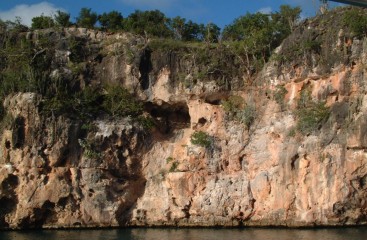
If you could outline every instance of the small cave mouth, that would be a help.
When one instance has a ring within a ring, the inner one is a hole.
[[[191,119],[189,112],[189,109],[186,103],[180,103],[182,102],[171,104],[165,102],[160,105],[150,102],[145,104],[145,110],[150,113],[154,120],[157,127],[161,133],[165,134],[169,134],[178,129],[182,129],[190,127]]]
[[[6,149],[10,149],[11,145],[10,141],[8,140],[6,140],[5,145]]]
[[[206,118],[203,117],[199,119],[198,122],[199,126],[204,126],[207,122]]]
[[[221,105],[223,101],[223,100],[227,99],[229,94],[227,93],[223,93],[224,92],[220,93],[216,93],[205,96],[204,100],[206,104],[207,103],[213,105]]]
[[[198,121],[199,123],[204,125],[207,121],[204,117],[200,118]]]

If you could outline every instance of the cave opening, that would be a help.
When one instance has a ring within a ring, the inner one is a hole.
[[[150,113],[154,120],[157,128],[162,134],[170,134],[175,130],[182,129],[190,127],[191,119],[188,108],[187,104],[183,102],[179,103],[170,104],[165,102],[160,105],[150,102],[145,104],[145,110]]]

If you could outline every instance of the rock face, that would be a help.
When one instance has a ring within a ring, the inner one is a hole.
[[[367,224],[367,105],[365,72],[367,39],[352,38],[340,25],[333,26],[335,32],[325,31],[326,25],[336,17],[334,13],[326,16],[324,23],[318,18],[301,23],[298,29],[277,50],[276,54],[293,60],[281,61],[273,57],[252,83],[241,68],[231,71],[232,82],[225,76],[211,74],[203,82],[197,75],[205,66],[197,66],[192,58],[183,58],[178,52],[165,52],[145,48],[145,40],[125,35],[104,36],[93,32],[93,38],[107,54],[91,65],[90,81],[119,83],[137,94],[146,103],[146,111],[159,123],[149,133],[129,118],[109,119],[96,119],[90,128],[66,116],[47,118],[39,114],[40,96],[33,93],[21,93],[7,97],[3,105],[12,119],[11,126],[5,127],[1,136],[0,181],[0,228],[56,227],[159,226],[330,226]],[[299,130],[301,101],[324,102],[329,114],[313,129]],[[229,96],[242,96],[248,106],[252,105],[256,113],[239,118],[233,118],[224,105]],[[307,38],[319,41],[324,52],[304,48],[302,54],[291,57],[289,43],[300,46]],[[209,141],[208,145],[194,145],[190,137],[196,132],[204,132]],[[334,54],[340,57],[326,63],[324,58]],[[277,95],[280,88],[287,90]],[[130,48],[125,47],[128,40]]]

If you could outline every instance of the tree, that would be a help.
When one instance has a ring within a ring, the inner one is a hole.
[[[7,27],[6,21],[5,23],[4,21],[0,19],[0,33],[4,33],[6,31]]]
[[[185,25],[185,27],[183,33],[182,40],[187,41],[201,41],[202,39],[202,32],[203,26],[202,24],[200,25],[196,23],[195,23],[190,20]]]
[[[178,16],[170,20],[170,25],[174,34],[175,39],[182,40],[183,36],[185,32],[186,26],[186,19]]]
[[[123,17],[120,12],[114,11],[107,13],[103,13],[103,14],[98,16],[98,19],[101,25],[104,30],[111,30],[115,31],[116,30],[123,29]]]
[[[217,25],[212,23],[208,23],[203,29],[202,27],[203,40],[205,40],[207,42],[218,42],[220,34],[220,29]]]
[[[188,21],[187,22],[185,18],[182,18],[178,16],[172,19],[170,19],[169,24],[170,29],[174,38],[179,40],[188,41],[202,41],[204,37],[205,28],[202,24],[200,25],[190,20]]]
[[[42,14],[43,15],[32,18],[32,23],[31,28],[34,29],[44,29],[53,27],[55,24],[53,18],[49,16],[45,16]]]
[[[56,24],[57,25],[63,27],[69,27],[71,25],[70,18],[70,14],[65,12],[60,11],[59,9],[54,16],[54,17]]]
[[[302,11],[300,7],[296,7],[292,8],[291,6],[287,5],[281,5],[280,7],[280,11],[273,14],[272,15],[272,20],[276,22],[283,25],[283,26],[287,26],[286,28],[288,34],[294,30],[295,26],[300,18],[300,15]]]
[[[6,24],[5,25],[7,30],[18,32],[24,32],[29,30],[27,26],[22,24],[22,20],[21,17],[17,16],[15,17],[15,21],[10,21],[8,20],[2,23]]]
[[[346,11],[343,17],[343,22],[351,31],[356,37],[362,37],[366,35],[367,31],[367,17],[363,12],[356,8],[351,8],[350,10]]]
[[[96,13],[94,12],[92,12],[91,8],[83,8],[80,10],[79,17],[77,17],[77,25],[81,27],[90,28],[90,29],[94,28],[98,18]]]
[[[127,19],[125,19],[124,26],[127,31],[131,31],[142,35],[146,34],[157,37],[170,37],[174,34],[171,31],[168,26],[169,20],[163,13],[158,10],[152,11],[142,11],[136,10],[135,12],[129,15]]]
[[[249,13],[234,20],[233,23],[225,27],[223,33],[223,39],[229,41],[234,41],[237,48],[236,52],[240,55],[241,59],[244,56],[243,62],[245,63],[246,71],[250,75],[264,64],[270,55],[274,47],[274,35],[275,33],[273,23],[267,14],[258,12],[254,14]]]

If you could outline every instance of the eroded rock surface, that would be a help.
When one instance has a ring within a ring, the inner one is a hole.
[[[96,119],[86,131],[80,122],[64,117],[46,118],[39,114],[40,97],[32,93],[21,93],[7,98],[4,105],[14,120],[11,127],[5,128],[1,136],[0,179],[0,228],[55,227],[159,226],[279,226],[350,225],[367,224],[367,128],[366,65],[367,40],[349,37],[338,24],[334,33],[326,32],[325,24],[316,19],[303,22],[296,31],[275,53],[288,56],[287,41],[299,41],[310,36],[329,41],[324,53],[307,51],[288,62],[270,60],[251,85],[247,85],[249,76],[241,72],[233,73],[233,82],[226,84],[226,77],[213,75],[204,81],[197,79],[197,74],[203,66],[195,66],[192,59],[181,59],[176,52],[164,53],[144,49],[146,42],[138,38],[133,44],[129,35],[106,36],[79,30],[77,34],[86,34],[94,41],[98,42],[105,55],[91,66],[90,81],[119,83],[134,92],[144,101],[146,110],[156,121],[156,127],[149,133],[129,118],[109,119]],[[303,133],[296,130],[298,122],[297,109],[306,90],[311,101],[324,102],[331,113],[315,130]],[[253,121],[245,124],[230,117],[222,104],[232,95],[240,96],[257,110]],[[210,137],[210,145],[203,147],[191,143],[190,136],[200,130]],[[327,64],[319,58],[337,53],[340,58]],[[279,86],[286,90],[280,99],[273,94]],[[130,50],[126,46],[126,42],[132,44]],[[345,64],[346,58],[351,64]]]

